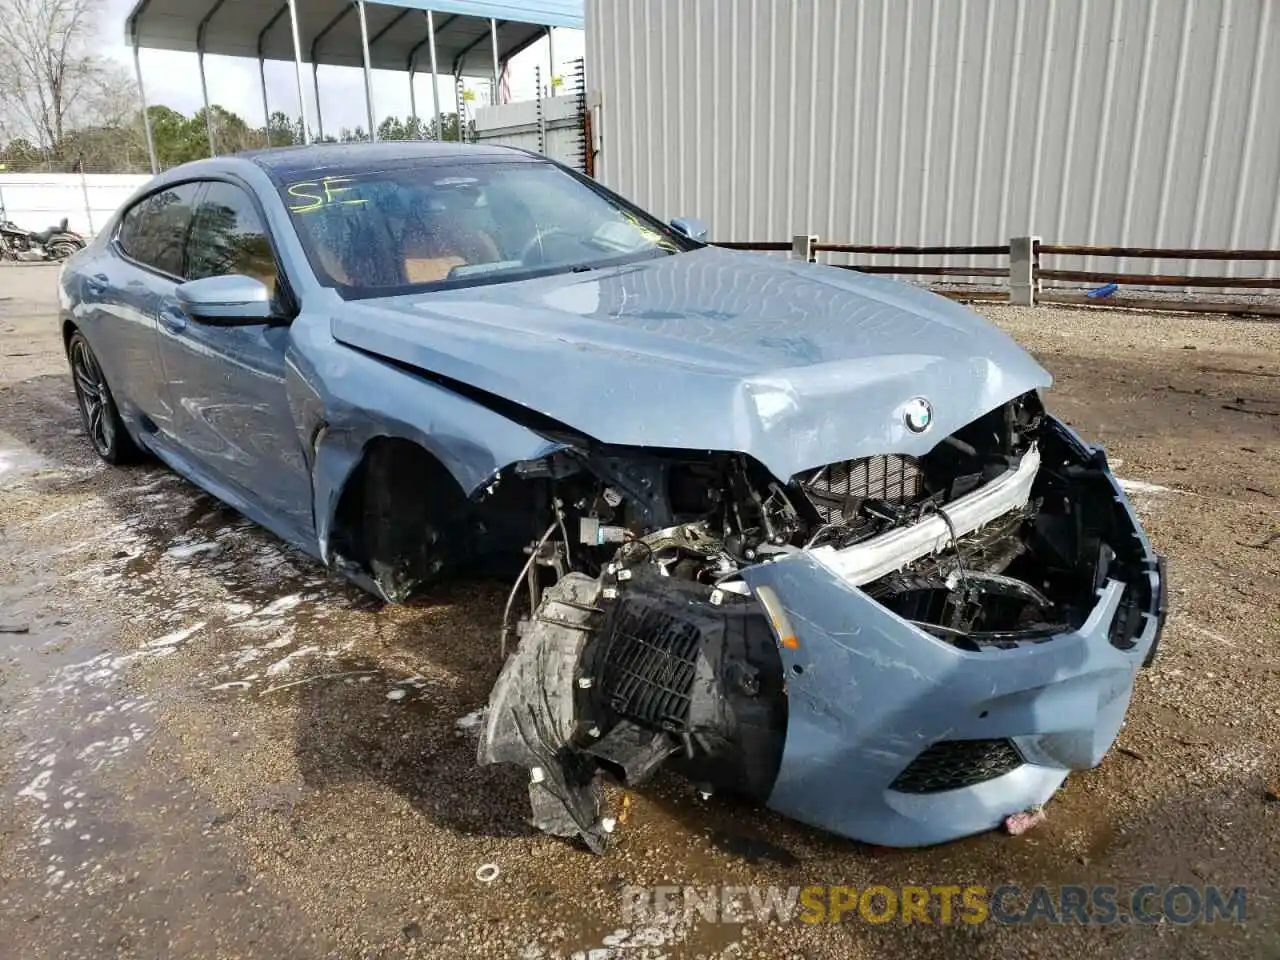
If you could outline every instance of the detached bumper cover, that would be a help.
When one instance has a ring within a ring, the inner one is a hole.
[[[821,557],[806,552],[743,570],[743,577],[758,596],[761,590],[783,609],[796,642],[780,646],[788,686],[789,718],[781,766],[768,805],[786,816],[859,840],[889,846],[929,845],[992,829],[1008,815],[1048,800],[1071,771],[1097,766],[1118,735],[1132,692],[1136,672],[1153,653],[1164,622],[1164,569],[1114,478],[1107,475],[1144,551],[1153,601],[1133,645],[1120,650],[1108,635],[1120,604],[1124,585],[1112,579],[1099,590],[1093,612],[1077,630],[1006,649],[966,652],[922,632],[869,598]],[[1105,458],[1058,424],[1062,434],[1105,466]],[[975,783],[963,767],[964,757],[985,766]],[[936,761],[940,770],[920,769]]]

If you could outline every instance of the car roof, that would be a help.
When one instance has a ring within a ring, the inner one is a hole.
[[[263,149],[239,153],[234,156],[250,160],[263,168],[277,181],[288,180],[299,174],[311,174],[327,168],[339,168],[348,173],[417,161],[444,161],[467,162],[504,160],[540,160],[539,156],[517,148],[453,142],[411,140],[368,143],[317,144]]]
[[[245,166],[251,164],[264,171],[277,184],[322,175],[327,170],[348,174],[417,162],[548,162],[545,157],[519,148],[452,142],[424,141],[386,141],[374,143],[343,143],[285,146],[246,151],[192,161],[172,168],[160,174],[143,188],[141,192],[150,192],[182,181],[239,172],[243,174]]]

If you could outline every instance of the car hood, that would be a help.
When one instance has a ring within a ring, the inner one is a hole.
[[[337,341],[503,398],[608,444],[741,452],[753,456],[781,480],[826,463],[882,453],[924,454],[944,436],[1015,396],[1052,383],[1049,374],[1006,335],[960,304],[915,288],[857,272],[705,247],[696,251],[586,272],[342,304],[332,322]],[[905,425],[904,407],[918,396],[928,399],[934,414],[927,431],[913,434]]]

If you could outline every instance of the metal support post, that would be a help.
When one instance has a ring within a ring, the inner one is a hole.
[[[309,113],[307,107],[303,87],[303,73],[298,15],[297,14],[297,0],[288,0],[288,7],[291,26],[295,65],[295,73],[304,143],[308,144],[312,142]]]
[[[364,0],[356,0],[359,18],[365,90],[366,108],[370,142],[375,142],[377,138],[376,122],[372,86],[371,64],[366,13],[366,6]]]
[[[1012,238],[1009,242],[1010,271],[1009,275],[1010,299],[1011,304],[1026,306],[1035,306],[1038,283],[1036,275],[1036,262],[1040,240],[1038,236]]]
[[[426,13],[428,28],[428,37],[431,68],[431,88],[434,111],[434,120],[433,127],[436,140],[443,140],[443,125],[438,86],[438,67],[433,15],[429,9]]]
[[[149,116],[140,62],[138,43],[135,35],[133,39],[133,52],[135,69],[141,105],[145,136],[147,144],[152,175],[159,174],[159,165],[153,132]]]
[[[812,248],[819,240],[818,235],[794,235],[790,259],[797,260],[802,260],[806,262],[816,262],[816,256]]]

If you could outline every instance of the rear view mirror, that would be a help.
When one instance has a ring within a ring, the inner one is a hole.
[[[266,285],[256,279],[241,274],[232,274],[198,279],[181,284],[175,289],[176,297],[183,311],[195,319],[221,325],[250,324],[268,322],[274,315],[272,296]]]
[[[676,231],[697,242],[706,243],[709,235],[709,228],[705,222],[694,218],[679,217],[672,220],[670,224]]]

